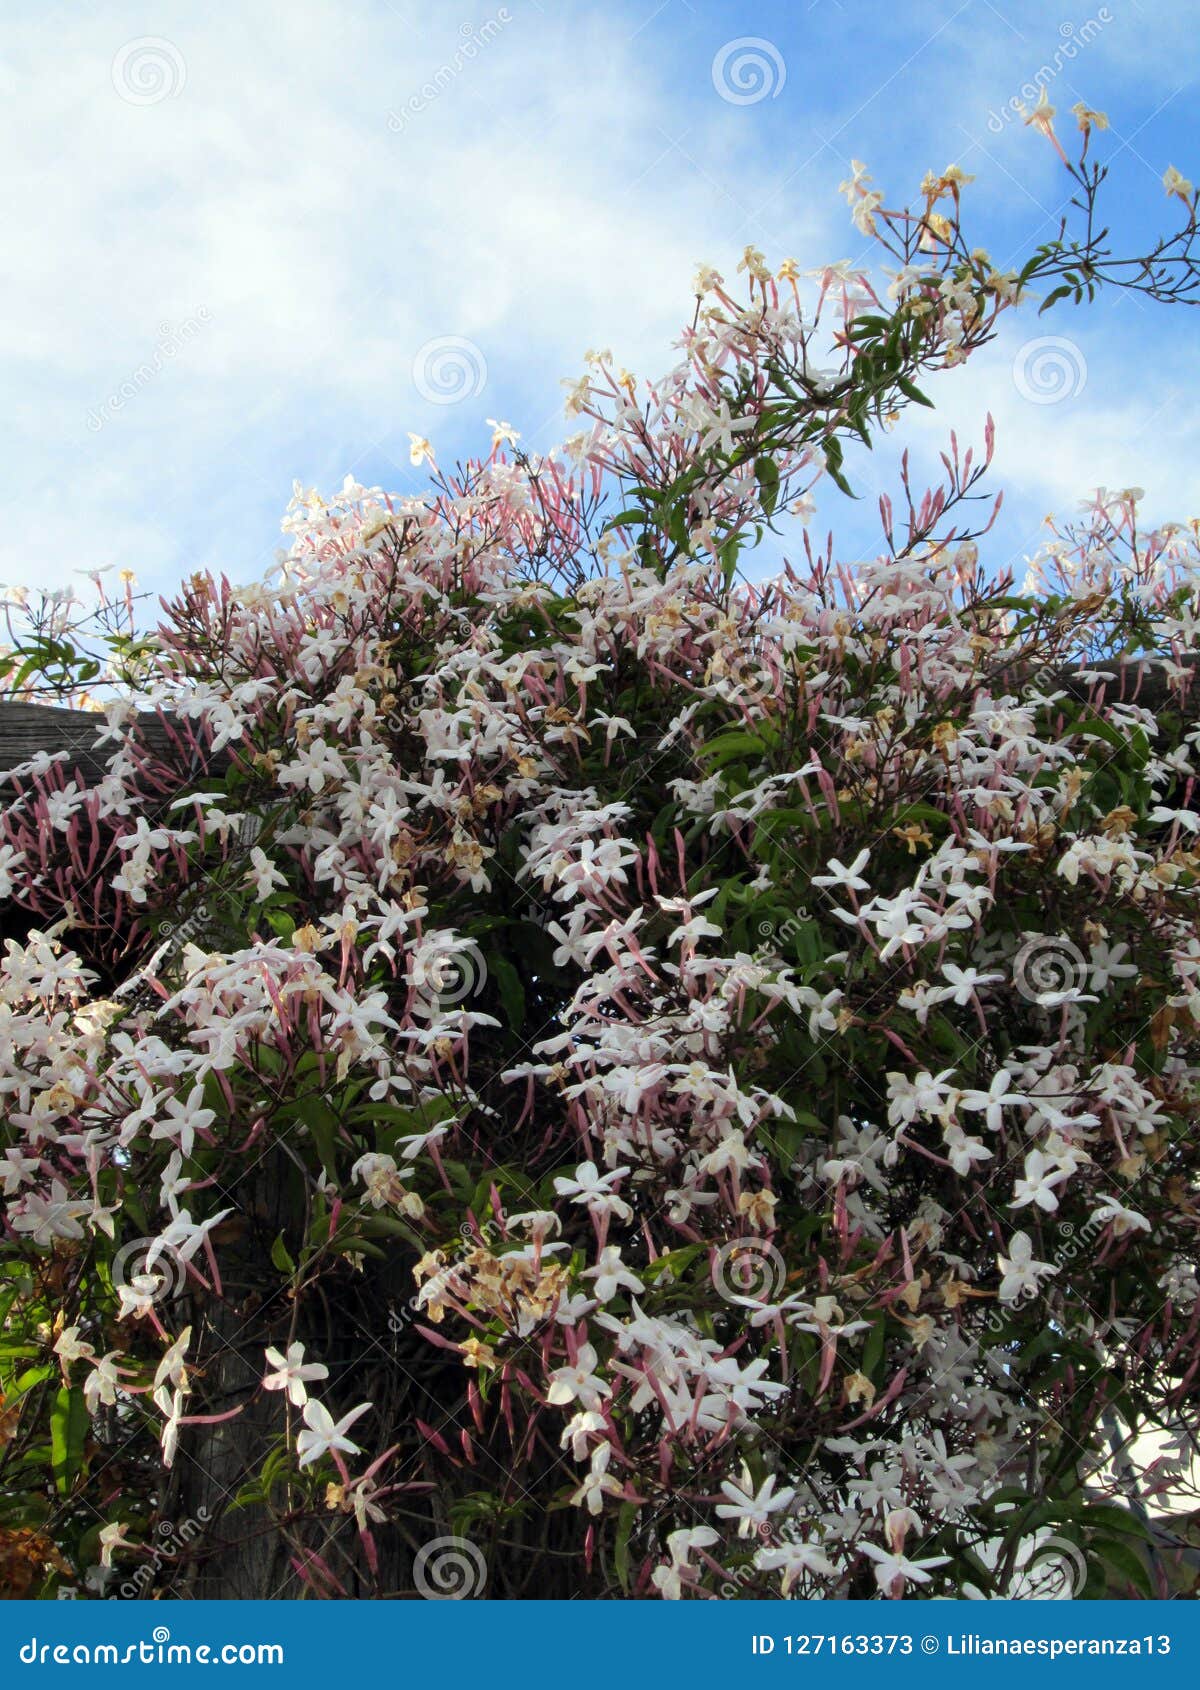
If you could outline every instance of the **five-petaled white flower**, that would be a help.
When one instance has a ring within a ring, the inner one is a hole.
[[[830,859],[827,865],[828,873],[812,877],[812,885],[825,888],[840,888],[850,891],[866,891],[870,889],[869,882],[862,878],[861,872],[869,860],[870,848],[863,848],[848,866],[835,857]]]
[[[886,1551],[872,1544],[863,1543],[859,1546],[862,1552],[876,1562],[875,1577],[880,1592],[886,1596],[895,1595],[898,1582],[901,1592],[906,1582],[922,1584],[931,1583],[931,1575],[926,1569],[945,1564],[949,1557],[932,1557],[912,1561],[897,1551]]]
[[[1015,1182],[1013,1199],[1009,1207],[1022,1207],[1032,1203],[1049,1213],[1058,1209],[1058,1199],[1055,1188],[1068,1178],[1068,1171],[1050,1160],[1040,1150],[1033,1150],[1026,1155],[1024,1163],[1024,1176]]]
[[[610,1244],[602,1250],[595,1267],[584,1271],[582,1277],[593,1279],[596,1295],[601,1303],[608,1303],[622,1288],[637,1294],[644,1290],[643,1282],[623,1264],[619,1247]]]
[[[308,1363],[304,1362],[305,1346],[297,1341],[289,1344],[285,1357],[277,1348],[266,1347],[265,1355],[273,1370],[264,1376],[263,1387],[272,1391],[286,1391],[289,1400],[294,1406],[303,1407],[308,1399],[307,1382],[328,1378],[328,1367],[322,1363]]]
[[[796,1495],[794,1487],[786,1487],[775,1493],[776,1475],[769,1475],[756,1493],[748,1474],[743,1473],[742,1485],[726,1479],[719,1487],[729,1501],[717,1505],[715,1511],[718,1517],[739,1521],[738,1536],[748,1537],[753,1530],[766,1524],[771,1514],[787,1508]]]
[[[296,1443],[300,1467],[308,1465],[327,1453],[361,1453],[360,1448],[346,1436],[348,1429],[372,1407],[368,1401],[360,1404],[335,1422],[327,1408],[315,1398],[308,1398],[304,1404],[303,1415],[306,1429],[299,1432]]]
[[[588,1160],[576,1167],[574,1179],[558,1175],[553,1182],[556,1193],[569,1198],[572,1203],[585,1205],[591,1214],[611,1214],[622,1220],[629,1220],[633,1214],[630,1206],[612,1190],[613,1183],[630,1172],[629,1166],[620,1166],[600,1175],[595,1162]]]
[[[1033,1293],[1038,1290],[1041,1278],[1056,1275],[1059,1270],[1056,1266],[1033,1259],[1032,1241],[1026,1232],[1017,1231],[1010,1241],[1008,1257],[998,1256],[998,1262],[1003,1275],[998,1292],[1000,1303],[1013,1304],[1025,1292]]]
[[[598,1360],[595,1348],[589,1343],[578,1348],[575,1364],[557,1369],[551,1373],[547,1399],[550,1404],[565,1404],[577,1400],[587,1409],[595,1409],[603,1398],[611,1394],[611,1386],[594,1372]]]

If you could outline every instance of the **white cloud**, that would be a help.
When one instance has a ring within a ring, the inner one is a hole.
[[[391,4],[356,13],[320,0],[259,0],[232,17],[166,4],[153,13],[159,66],[179,91],[150,104],[129,103],[113,89],[112,59],[148,27],[140,9],[8,21],[5,150],[24,164],[5,189],[7,226],[23,236],[0,278],[0,370],[20,398],[18,438],[8,464],[18,494],[5,573],[46,580],[101,560],[130,565],[162,586],[199,562],[225,563],[237,578],[260,566],[293,475],[338,474],[360,458],[405,468],[406,428],[427,432],[456,452],[482,443],[485,415],[504,415],[549,441],[561,431],[559,377],[576,371],[588,345],[606,345],[643,375],[669,364],[671,342],[690,313],[690,277],[699,258],[734,262],[733,230],[774,175],[754,151],[754,118],[651,62],[617,11],[560,17],[512,0],[507,21],[466,60],[457,16]],[[432,336],[468,337],[487,360],[488,387],[461,407],[430,406],[412,386],[412,356]],[[444,66],[441,92],[397,131],[387,121]],[[205,320],[168,361],[155,350],[203,311]],[[795,232],[801,253],[829,250],[811,220]],[[45,516],[68,503],[71,523]],[[501,9],[476,16],[475,36]]]
[[[941,378],[933,390],[938,411],[911,415],[912,424],[925,445],[924,461],[930,465],[954,428],[963,444],[982,445],[983,420],[990,411],[996,426],[996,449],[988,484],[1004,489],[1009,509],[1001,535],[1039,538],[1040,517],[1052,512],[1060,519],[1070,518],[1097,487],[1141,486],[1146,492],[1145,512],[1151,521],[1185,521],[1200,514],[1200,408],[1195,399],[1196,359],[1180,347],[1172,367],[1163,367],[1131,331],[1127,312],[1106,316],[1101,307],[1089,321],[1073,314],[1037,316],[1027,307],[1009,320],[996,343],[967,367]],[[1062,387],[1032,385],[1031,364],[1045,359],[1044,381],[1062,380]],[[1058,400],[1038,403],[1026,394],[1060,392]]]
[[[163,0],[151,12],[117,3],[90,15],[51,8],[7,20],[0,76],[0,136],[11,161],[0,191],[10,240],[0,280],[0,374],[8,400],[6,579],[52,581],[99,562],[131,566],[158,588],[209,562],[242,580],[269,561],[293,475],[328,488],[346,471],[408,487],[407,429],[430,434],[444,459],[482,444],[487,416],[504,416],[543,447],[564,431],[558,378],[576,372],[588,346],[606,346],[642,376],[668,366],[700,258],[731,271],[747,238],[810,264],[863,251],[834,192],[849,152],[868,157],[891,194],[903,198],[926,165],[943,163],[1043,44],[1045,17],[1024,6],[881,14],[869,64],[826,43],[812,75],[805,51],[822,19],[764,13],[760,29],[786,52],[789,79],[782,98],[739,109],[716,98],[708,73],[712,49],[746,21],[671,7],[561,8],[509,0],[507,21],[465,57],[460,14],[399,0],[345,9],[327,0],[258,0],[214,14]],[[997,481],[1011,490],[1000,550],[1028,532],[1043,507],[1068,508],[1098,482],[1145,485],[1163,515],[1196,509],[1194,384],[1176,357],[1163,368],[1165,322],[1139,340],[1101,314],[1088,333],[1089,389],[1076,403],[1040,408],[1021,401],[1010,379],[1012,342],[936,385],[939,418],[912,418],[929,458],[951,422],[976,439],[989,406],[998,423]],[[969,213],[1002,226],[994,251],[1026,239],[1063,185],[1051,150],[1026,131],[1005,135],[964,164],[981,170]],[[472,340],[487,368],[487,387],[457,406],[434,406],[413,385],[413,355],[441,335]],[[151,104],[130,103],[113,89],[113,59],[150,30],[168,47],[149,50],[178,92]],[[870,509],[824,496],[816,526],[836,522],[848,552],[870,542]],[[1082,56],[1108,74],[1130,33],[1122,13]],[[1139,84],[1130,105],[1149,111],[1170,88]],[[1019,323],[1021,336],[1060,332],[1058,315]],[[485,0],[472,14],[475,40],[503,8]],[[424,109],[388,124],[415,94]],[[1160,55],[1152,71],[1169,82],[1173,65]]]

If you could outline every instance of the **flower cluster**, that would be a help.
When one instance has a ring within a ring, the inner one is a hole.
[[[53,1425],[51,1576],[132,1555],[173,1491],[211,1522],[184,1577],[199,1592],[244,1519],[285,1547],[293,1579],[324,1597],[404,1586],[424,1520],[503,1541],[489,1595],[565,1567],[563,1594],[897,1595],[958,1589],[1050,1521],[1102,1554],[1115,1533],[1105,1423],[1194,1431],[1200,969],[1197,728],[1188,688],[1200,641],[1197,530],[1142,527],[1136,490],[1103,493],[1034,560],[1025,584],[988,574],[967,515],[991,456],[950,448],[943,485],[882,501],[883,551],[851,566],[799,535],[802,560],[756,585],[739,568],[756,537],[842,477],[842,440],[896,422],[921,375],[972,356],[1027,285],[961,242],[958,170],[926,181],[922,213],[891,215],[859,167],[847,188],[859,227],[895,232],[904,262],[887,289],[842,265],[809,278],[747,250],[745,298],[709,270],[675,370],[644,389],[600,353],[568,398],[583,431],[539,458],[499,424],[490,454],[401,499],[349,481],[335,498],[295,489],[281,567],[248,589],[203,575],[185,585],[140,655],[137,689],[109,703],[103,777],[88,783],[64,753],[20,768],[0,831],[0,888],[26,924],[0,960],[0,1091],[4,1104],[0,1305],[16,1338],[0,1373],[0,1490],[26,1495],[30,1451]],[[1149,1483],[1165,1493],[1185,1465],[1164,1457]],[[1062,1243],[1088,1228],[1084,1260]]]

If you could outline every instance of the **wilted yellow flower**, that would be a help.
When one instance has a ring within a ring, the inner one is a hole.
[[[975,177],[965,172],[959,166],[951,164],[940,175],[929,171],[922,181],[920,190],[931,203],[949,193],[956,196],[960,188],[974,181]]]
[[[460,1344],[460,1348],[465,1366],[480,1368],[497,1368],[498,1360],[491,1346],[472,1336]]]
[[[1102,131],[1107,130],[1109,126],[1109,121],[1105,113],[1087,107],[1082,101],[1072,107],[1072,114],[1076,117],[1080,128],[1085,134],[1092,128]]]
[[[942,721],[936,725],[931,736],[933,745],[940,750],[946,750],[957,740],[958,730],[954,723],[947,721]]]
[[[766,263],[764,254],[757,248],[747,244],[742,258],[737,267],[738,272],[745,271],[754,280],[765,281],[770,279],[770,270]]]
[[[1043,84],[1040,90],[1038,101],[1032,112],[1024,114],[1024,121],[1026,125],[1036,126],[1045,132],[1049,131],[1053,119],[1056,114],[1056,109],[1049,102],[1046,88]]]
[[[877,1394],[875,1386],[867,1376],[860,1372],[855,1372],[847,1376],[844,1385],[844,1395],[846,1403],[852,1405],[862,1401],[870,1408]]]
[[[1185,203],[1189,203],[1194,191],[1192,182],[1186,178],[1173,166],[1168,166],[1163,178],[1163,185],[1167,195],[1178,197]]]
[[[753,1192],[743,1191],[739,1196],[737,1206],[740,1214],[747,1217],[755,1230],[762,1232],[770,1231],[774,1225],[774,1216],[777,1199],[774,1194],[766,1189]]]
[[[895,827],[892,831],[894,835],[905,842],[910,855],[915,855],[919,844],[928,847],[932,846],[933,840],[927,829],[918,823],[911,823],[901,827]]]

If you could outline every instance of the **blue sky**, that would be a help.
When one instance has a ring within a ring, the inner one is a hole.
[[[1160,183],[1167,163],[1200,178],[1193,47],[1200,9],[1192,0],[1111,0],[1109,5],[813,1],[755,6],[675,0],[595,4],[479,0],[473,5],[247,0],[201,8],[155,0],[149,4],[10,8],[0,49],[7,255],[0,281],[0,370],[8,428],[4,582],[60,583],[97,564],[131,568],[156,591],[205,566],[248,581],[271,563],[293,478],[329,491],[347,474],[403,492],[419,486],[406,454],[409,429],[431,437],[443,461],[487,445],[486,417],[509,420],[536,449],[566,433],[559,378],[577,373],[588,347],[607,347],[640,375],[668,367],[700,259],[731,272],[746,242],[805,265],[869,255],[836,191],[852,156],[866,160],[892,203],[910,195],[925,169],[955,162],[978,176],[967,203],[977,240],[1007,265],[1053,231],[1069,185],[1049,146],[1003,110],[1043,65],[1055,69],[1049,96],[1063,114],[1079,98],[1110,113],[1111,207],[1132,238],[1173,218]],[[1154,516],[1200,516],[1199,315],[1123,301],[1042,317],[1022,312],[983,358],[935,384],[942,420],[918,419],[917,449],[928,457],[951,422],[975,439],[990,408],[998,426],[997,477],[1008,503],[988,555],[996,567],[1036,545],[1045,512],[1068,513],[1096,484],[1145,486]],[[833,525],[843,557],[874,549],[874,493],[883,465],[862,465],[857,506],[828,490],[815,525]],[[1069,341],[1070,392],[1055,404],[1033,403],[1014,380],[1029,341],[1048,334]],[[746,37],[763,69],[762,97],[731,102],[716,85]],[[465,396],[442,404],[429,381],[447,339],[467,358]]]

